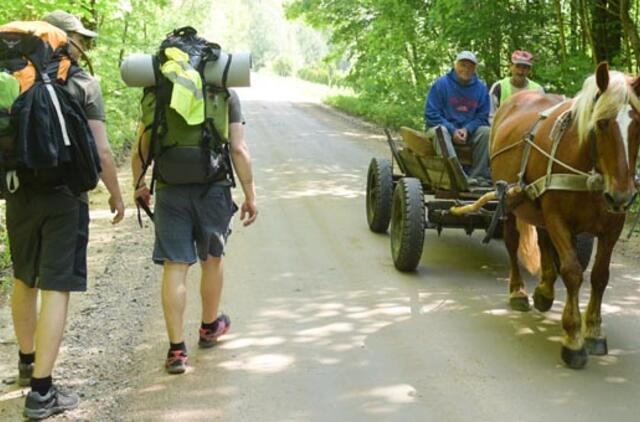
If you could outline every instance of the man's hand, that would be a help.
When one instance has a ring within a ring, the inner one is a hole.
[[[125,208],[124,204],[121,197],[110,196],[108,201],[110,208],[111,214],[116,213],[112,220],[112,224],[116,224],[120,222],[124,218]]]
[[[462,128],[455,130],[453,134],[453,142],[457,144],[462,145],[466,143],[468,136],[468,132],[466,128]]]
[[[257,206],[255,201],[251,201],[245,200],[241,207],[241,211],[240,218],[243,222],[243,226],[248,226],[253,223],[256,219],[258,214]]]
[[[134,203],[137,203],[139,197],[140,198],[141,198],[147,206],[151,206],[151,195],[150,190],[146,185],[142,185],[142,186],[135,190],[133,200],[134,198]]]

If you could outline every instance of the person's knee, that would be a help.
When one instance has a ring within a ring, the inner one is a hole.
[[[186,263],[165,261],[163,265],[163,270],[166,276],[171,276],[175,277],[186,276],[189,266],[190,265]]]
[[[489,139],[490,130],[490,126],[481,126],[476,129],[476,136],[478,136],[479,140],[484,141]]]
[[[201,265],[202,267],[213,268],[220,267],[222,264],[222,257],[217,257],[210,254],[209,253],[206,260],[205,261],[201,261]]]
[[[31,287],[29,284],[22,280],[14,277],[13,280],[13,292],[19,292],[23,294],[37,294],[38,289],[34,287]]]

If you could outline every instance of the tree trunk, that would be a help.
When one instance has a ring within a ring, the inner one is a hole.
[[[579,11],[578,0],[570,0],[570,13],[569,17],[570,35],[570,50],[572,53],[584,48],[585,43],[584,36],[584,32],[578,32]]]
[[[588,8],[586,0],[580,0],[579,14],[580,16],[581,24],[586,40],[589,44],[591,48],[593,60],[596,65],[598,61],[595,52],[595,47],[589,19],[589,15]]]
[[[564,21],[562,11],[562,4],[561,0],[555,0],[554,3],[555,5],[556,15],[558,22],[559,36],[560,50],[560,54],[561,64],[564,66],[566,62],[566,46],[564,25]]]
[[[620,19],[620,0],[596,0],[591,2],[592,24],[593,52],[597,62],[606,60],[610,62],[619,56],[621,51],[622,29]]]
[[[620,0],[620,19],[624,32],[626,38],[632,49],[635,60],[636,70],[640,64],[640,38],[636,27],[631,19],[629,14],[630,6],[630,0]]]
[[[125,48],[127,44],[127,39],[129,24],[130,13],[126,13],[124,17],[124,25],[122,37],[122,41],[121,48],[119,54],[119,59],[118,63],[122,63],[124,56],[125,52]]]

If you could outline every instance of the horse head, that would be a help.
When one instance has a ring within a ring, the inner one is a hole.
[[[593,170],[603,176],[604,182],[603,196],[608,206],[613,212],[625,212],[633,201],[637,193],[635,181],[637,154],[640,143],[640,78],[633,80],[623,73],[609,70],[607,63],[603,62],[598,65],[594,76],[585,81],[583,88],[577,96],[573,107],[577,120],[580,141],[588,141]]]

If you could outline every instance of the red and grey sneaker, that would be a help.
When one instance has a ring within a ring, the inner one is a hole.
[[[165,365],[166,370],[170,374],[181,374],[185,372],[188,358],[186,351],[182,350],[169,350]]]
[[[215,329],[199,328],[199,341],[198,343],[201,348],[210,348],[216,345],[219,337],[227,333],[230,327],[230,320],[228,316],[222,313],[215,321]]]

